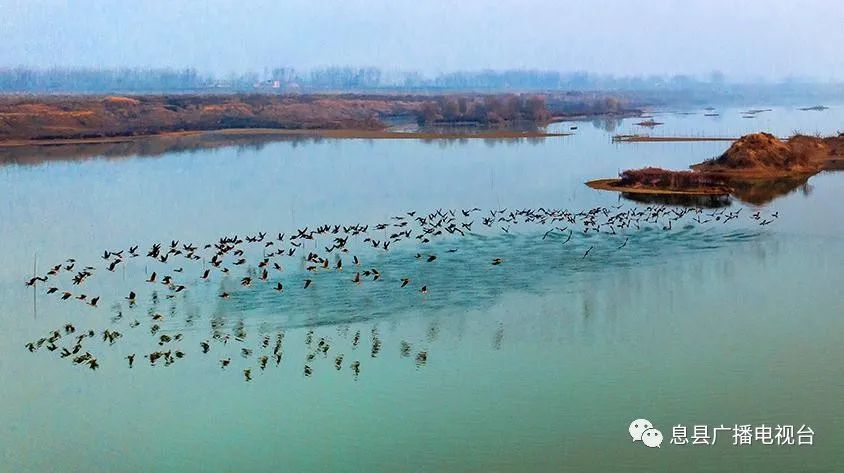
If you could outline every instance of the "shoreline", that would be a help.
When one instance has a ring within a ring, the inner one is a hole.
[[[51,146],[97,144],[126,143],[155,138],[208,137],[218,136],[222,137],[243,136],[324,138],[335,139],[420,139],[425,140],[448,139],[506,139],[563,137],[572,135],[572,133],[559,133],[539,131],[526,131],[504,130],[456,132],[401,132],[385,130],[341,129],[285,129],[263,128],[230,128],[226,129],[168,132],[152,134],[89,138],[67,138],[24,140],[8,140],[0,141],[0,147],[5,148],[36,146]]]
[[[585,184],[592,189],[612,191],[633,194],[662,195],[687,196],[720,196],[729,195],[730,191],[724,189],[710,188],[703,188],[683,190],[635,187],[625,186],[618,186],[613,184],[620,183],[622,179],[612,178],[606,179],[599,179],[588,181]]]
[[[521,138],[562,136],[564,130],[554,133],[545,132],[544,125],[585,114],[610,115],[639,113],[625,107],[622,100],[612,95],[569,96],[564,94],[512,94],[405,95],[288,95],[266,94],[220,95],[211,94],[169,95],[28,96],[16,97],[0,97],[0,146],[119,143],[149,136],[186,135],[211,132],[328,138],[403,139]],[[407,126],[408,131],[398,130],[393,125]]]

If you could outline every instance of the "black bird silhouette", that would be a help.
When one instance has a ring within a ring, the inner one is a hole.
[[[34,277],[27,281],[25,285],[29,287],[34,286],[36,282],[45,282],[49,279],[46,277]]]

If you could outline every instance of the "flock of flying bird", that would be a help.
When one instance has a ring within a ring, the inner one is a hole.
[[[102,298],[87,294],[82,290],[95,275],[115,272],[137,258],[143,261],[146,273],[143,285],[165,289],[170,300],[191,289],[191,284],[216,278],[238,282],[242,292],[256,285],[266,285],[282,295],[289,287],[281,281],[286,272],[297,274],[298,290],[305,291],[319,283],[320,274],[347,272],[349,284],[394,284],[398,290],[413,290],[424,296],[430,291],[425,281],[414,281],[407,275],[383,273],[373,265],[364,263],[365,254],[386,253],[403,242],[415,242],[417,264],[429,265],[460,250],[452,247],[437,254],[430,243],[440,239],[457,239],[472,234],[499,230],[506,234],[519,224],[531,224],[545,228],[535,234],[544,241],[554,234],[554,244],[565,246],[576,234],[598,233],[627,236],[616,251],[623,251],[631,237],[626,232],[648,226],[670,231],[677,225],[728,223],[741,217],[742,210],[682,208],[655,205],[629,208],[619,205],[574,212],[562,209],[499,209],[484,211],[478,208],[451,210],[439,209],[426,215],[411,211],[374,225],[354,224],[348,226],[331,224],[302,228],[289,235],[282,233],[270,237],[267,233],[225,236],[212,243],[196,244],[177,241],[154,244],[142,252],[138,244],[125,249],[103,251],[101,268],[89,265],[82,267],[73,257],[51,267],[44,275],[35,275],[25,282],[28,287],[46,286],[46,293],[65,301],[78,301],[96,309]],[[241,344],[240,355],[245,359],[257,359],[257,364],[243,369],[244,380],[251,381],[255,367],[263,371],[271,360],[277,365],[282,361],[284,330],[273,335],[261,335],[258,347],[248,348],[246,327],[241,320],[228,332],[224,323],[212,320],[209,337],[194,348],[207,355],[215,344],[227,345],[232,340]],[[85,342],[99,338],[110,346],[119,342],[125,335],[117,330],[78,330],[71,322],[25,345],[33,353],[42,348],[96,371],[99,360],[85,349]],[[151,308],[147,312],[149,331],[159,348],[142,355],[150,365],[170,365],[186,356],[183,333],[166,333],[162,326],[166,317]],[[323,336],[316,340],[312,328],[306,335],[307,354],[303,370],[304,376],[311,376],[316,356],[328,357],[332,341]],[[764,226],[780,217],[776,212],[764,216],[758,211],[747,216],[752,222]],[[136,288],[120,299],[132,309],[136,306],[141,288]],[[372,358],[380,353],[382,343],[374,327],[370,338]],[[428,352],[419,350],[414,357],[418,367],[427,363]],[[334,355],[334,367],[339,371],[347,360],[341,352]],[[411,357],[411,344],[403,340],[399,349],[402,356]],[[347,365],[356,378],[360,371],[360,360],[354,360]],[[354,350],[362,342],[359,330],[352,336],[351,345]],[[234,290],[228,289],[215,294],[221,301],[230,298]],[[504,258],[496,257],[485,263],[493,266],[507,265]],[[129,369],[135,365],[135,353],[125,356]],[[218,360],[224,370],[233,360],[228,356]],[[291,262],[303,268],[303,272],[285,270]],[[139,327],[142,323],[136,319],[129,323],[130,330]],[[588,258],[594,245],[582,254],[581,258]],[[154,303],[158,296],[154,289]]]

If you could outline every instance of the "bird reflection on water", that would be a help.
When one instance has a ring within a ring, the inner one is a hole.
[[[555,209],[437,210],[427,214],[408,212],[377,224],[326,225],[271,237],[266,232],[242,236],[226,236],[213,243],[154,243],[143,257],[138,244],[126,250],[105,250],[102,255],[104,268],[89,266],[74,273],[76,261],[73,257],[26,281],[26,287],[50,286],[44,293],[68,303],[78,300],[98,311],[101,296],[75,295],[64,287],[98,286],[90,283],[122,266],[129,280],[141,281],[140,285],[113,297],[111,328],[90,329],[72,338],[77,329],[71,322],[24,346],[32,353],[42,348],[96,371],[102,361],[87,349],[102,353],[128,336],[140,343],[143,332],[135,331],[146,318],[155,349],[141,354],[151,367],[172,365],[190,355],[218,361],[222,372],[232,363],[232,351],[238,352],[244,381],[249,382],[272,365],[279,366],[283,361],[286,330],[307,327],[302,375],[311,378],[323,363],[341,372],[345,366],[356,380],[361,375],[361,355],[353,356],[361,341],[361,332],[348,330],[348,324],[371,321],[369,358],[377,359],[385,348],[376,323],[382,318],[400,318],[420,308],[432,312],[484,307],[505,291],[543,292],[551,289],[541,276],[550,273],[570,282],[606,267],[624,267],[683,252],[701,251],[758,237],[780,214],[726,209],[676,208],[656,205],[626,209],[620,205],[577,212]],[[439,327],[432,322],[425,337],[413,343],[403,340],[388,352],[413,360],[417,369],[425,366]],[[202,316],[192,307],[197,301],[214,301],[206,337],[192,326]],[[499,350],[505,335],[501,324],[493,335],[492,348]],[[164,316],[158,291],[162,286],[170,306]],[[136,352],[125,355],[129,370],[135,367]],[[107,346],[93,347],[99,332]],[[297,286],[285,291],[284,282],[303,281]],[[334,336],[323,333],[328,327],[338,327]],[[132,322],[123,323],[124,312]]]

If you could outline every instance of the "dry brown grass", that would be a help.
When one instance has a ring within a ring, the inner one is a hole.
[[[796,135],[785,141],[767,133],[754,133],[743,137],[733,143],[727,151],[720,156],[693,166],[696,170],[714,173],[731,174],[751,174],[757,176],[791,175],[805,173],[814,173],[820,170],[830,153],[830,148],[823,139],[801,135]]]
[[[440,95],[303,95],[238,94],[234,95],[150,95],[128,96],[0,96],[0,142],[14,140],[65,140],[154,135],[173,132],[218,130],[240,128],[268,128],[286,130],[384,130],[387,123],[395,120],[438,125],[470,121],[482,128],[514,129],[519,122],[530,122],[536,125],[544,124],[553,115],[564,115],[567,110],[585,110],[597,113],[622,110],[620,102],[592,97],[576,97],[546,105],[546,97],[541,95],[515,94],[490,95],[474,94]]]
[[[698,195],[703,194],[730,193],[748,202],[757,203],[765,202],[805,184],[810,176],[824,169],[838,169],[844,155],[844,136],[835,136],[826,138],[796,135],[784,141],[766,133],[754,133],[736,140],[725,153],[715,158],[692,166],[692,171],[675,171],[656,168],[646,168],[621,172],[619,179],[603,179],[586,183],[592,188],[630,193],[676,194]]]

